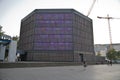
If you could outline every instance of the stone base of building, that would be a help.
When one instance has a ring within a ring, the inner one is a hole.
[[[26,60],[29,61],[37,61],[50,62],[70,62],[74,60],[73,53],[73,51],[28,51],[27,53]]]
[[[84,54],[84,52],[82,57],[81,58],[80,54],[74,53],[75,52],[71,50],[67,51],[63,51],[65,50],[61,51],[26,51],[26,59],[24,60],[29,61],[33,61],[48,62],[83,62],[85,60],[88,62],[94,62],[94,57],[95,59],[94,55],[90,54]]]

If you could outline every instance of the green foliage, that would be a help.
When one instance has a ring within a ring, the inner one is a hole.
[[[13,36],[12,39],[16,41],[20,40],[19,39],[19,37],[17,36]]]
[[[107,53],[107,58],[110,60],[114,60],[118,59],[118,52],[114,50],[116,49],[110,49]]]
[[[19,38],[16,34],[16,36],[14,36],[13,35],[12,40],[17,41],[17,46],[18,44]],[[17,47],[18,49],[18,46]]]
[[[0,39],[1,37],[4,33],[2,30],[2,27],[0,25]]]
[[[117,59],[120,59],[120,52],[119,50],[116,54]]]
[[[1,37],[4,33],[2,30],[0,33],[0,35]]]

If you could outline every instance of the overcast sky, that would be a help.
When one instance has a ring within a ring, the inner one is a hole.
[[[3,26],[3,31],[5,31],[5,33],[11,36],[14,36],[18,35],[19,37],[20,29],[20,23],[22,18],[23,18],[35,9],[39,9],[54,8],[71,8],[75,9],[81,13],[85,15],[87,15],[88,12],[91,5],[93,1],[94,0],[0,0],[0,25]],[[108,13],[111,17],[113,17],[120,18],[120,0],[97,0],[89,16],[92,20],[93,18],[93,23],[94,39],[94,43],[97,44],[103,44],[110,43],[109,36],[108,24],[107,20],[102,19],[98,19],[97,16],[106,17]],[[110,20],[111,27],[112,33],[112,42],[115,43],[120,43],[120,19],[112,19],[114,20]]]

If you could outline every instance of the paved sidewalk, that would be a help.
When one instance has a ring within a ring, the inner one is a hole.
[[[91,65],[86,68],[86,71],[83,66],[65,66],[61,67],[63,66],[57,67],[43,67],[27,68],[6,68],[0,69],[0,80],[120,80],[120,64],[114,64],[113,66],[103,65]]]

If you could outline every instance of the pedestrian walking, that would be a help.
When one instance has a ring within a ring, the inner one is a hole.
[[[112,67],[112,60],[110,60],[110,64]]]
[[[87,65],[86,61],[83,61],[83,66],[85,71],[86,69]]]
[[[107,60],[107,65],[111,64],[110,63],[110,60]]]

